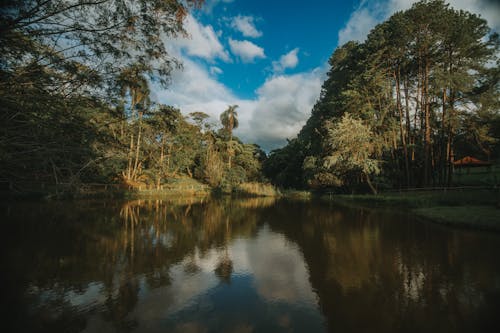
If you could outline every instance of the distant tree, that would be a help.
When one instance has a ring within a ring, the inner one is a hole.
[[[201,131],[205,131],[209,130],[210,124],[206,122],[210,117],[209,115],[203,112],[199,111],[197,111],[189,113],[189,116],[194,122],[199,129]]]

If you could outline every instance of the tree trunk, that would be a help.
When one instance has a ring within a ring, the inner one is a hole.
[[[454,113],[455,115],[454,108],[454,104],[455,96],[454,91],[450,88],[450,95],[448,101],[449,101],[448,118],[448,138],[447,142],[448,160],[448,186],[452,185],[453,170],[454,152],[453,147],[454,133],[453,122]]]
[[[365,174],[365,178],[367,183],[371,190],[374,195],[377,195],[378,193],[376,189],[373,185],[370,179],[368,174]]]
[[[130,145],[128,157],[128,161],[127,172],[126,177],[127,175],[127,180],[130,180],[132,175],[132,160],[134,145],[134,136],[135,135],[131,134]]]
[[[141,137],[142,125],[141,127],[142,119],[142,112],[139,112],[138,125],[138,132],[136,148],[134,166],[133,170],[132,177],[135,180],[137,177],[138,168],[139,164],[139,155],[140,149]]]
[[[406,186],[409,187],[410,185],[409,171],[408,152],[406,138],[404,131],[403,120],[403,114],[401,102],[400,79],[400,70],[398,65],[398,70],[395,74],[396,84],[397,107],[399,114],[400,137],[402,142],[404,154],[405,174],[406,182]]]
[[[233,154],[232,145],[232,127],[230,129],[230,133],[229,146],[230,144],[228,151],[228,169],[230,170],[232,166],[231,161],[232,163],[232,152]],[[232,126],[232,122],[231,125]]]
[[[165,139],[164,134],[162,137],[160,151],[160,157],[158,169],[157,178],[157,189],[160,190],[161,186],[161,179],[163,172],[164,153],[164,149]]]
[[[424,85],[423,89],[424,101],[425,128],[424,145],[424,185],[428,185],[429,180],[431,172],[431,167],[430,163],[431,155],[431,130],[430,117],[429,98],[428,94],[429,90],[429,77],[428,79],[429,71],[429,62],[427,58],[425,62]]]
[[[410,155],[408,158],[409,170],[412,170],[412,163],[414,156],[414,152],[412,135],[411,126],[410,114],[409,97],[408,79],[406,77],[403,81],[405,97],[405,112],[406,118],[407,144],[410,144],[411,150],[412,151],[408,154]],[[412,182],[412,172],[410,173],[409,171],[409,186],[411,186]]]

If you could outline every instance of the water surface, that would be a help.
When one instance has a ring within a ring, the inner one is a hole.
[[[500,234],[450,229],[416,220],[407,213],[340,207],[327,203],[261,199],[180,199],[176,200],[144,200],[120,202],[94,201],[2,204],[0,214],[2,225],[2,252],[5,259],[2,265],[2,302],[14,331],[48,332],[371,332],[448,332],[497,331],[500,323]]]

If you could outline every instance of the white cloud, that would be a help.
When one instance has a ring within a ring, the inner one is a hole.
[[[245,16],[239,15],[235,17],[234,17],[231,22],[231,27],[240,32],[246,37],[250,37],[255,38],[261,37],[263,33],[256,28],[255,23],[255,18],[251,16]]]
[[[223,72],[213,61],[217,57],[221,58],[223,54],[219,48],[207,48],[215,51],[203,53],[209,61],[209,65],[204,61],[195,59],[195,53],[189,43],[184,44],[177,41],[167,43],[168,51],[175,57],[182,61],[184,68],[174,70],[171,76],[171,85],[167,90],[155,84],[152,87],[152,100],[179,108],[185,115],[195,111],[201,111],[210,115],[210,121],[215,124],[219,124],[219,115],[230,105],[239,105],[238,111],[240,127],[234,133],[245,142],[257,143],[267,150],[275,149],[286,144],[286,139],[295,137],[307,119],[314,104],[319,96],[326,71],[326,63],[324,68],[291,75],[276,73],[268,78],[262,86],[256,90],[257,96],[253,99],[243,99],[238,97],[226,86],[218,81],[216,76]],[[240,41],[229,39],[232,52],[244,62],[250,62],[258,58],[265,58],[264,50],[256,45],[248,41]],[[298,49],[294,49],[280,58],[280,65],[284,68],[293,68],[299,61],[295,59]],[[191,27],[208,28],[201,26],[193,17]],[[191,34],[198,29],[190,29]]]
[[[220,68],[215,66],[211,66],[210,69],[210,73],[213,75],[218,75],[223,73],[223,70]]]
[[[374,18],[374,13],[367,8],[359,8],[352,13],[345,27],[339,31],[338,36],[338,45],[342,45],[347,42],[351,40],[363,41],[366,37],[368,33],[379,21],[375,16]]]
[[[235,0],[206,0],[203,5],[202,8],[205,13],[210,14],[211,14],[213,10],[218,4],[223,3],[231,3]]]
[[[325,77],[326,67],[307,72],[290,75],[281,75],[270,77],[257,91],[257,97],[253,99],[241,99],[234,95],[227,87],[216,80],[205,67],[185,57],[183,69],[174,71],[172,78],[172,84],[167,91],[157,86],[153,87],[153,97],[156,101],[177,107],[185,114],[196,111],[201,111],[210,115],[212,122],[218,124],[220,114],[230,105],[239,105],[238,113],[240,126],[234,133],[245,142],[257,143],[267,150],[271,150],[286,145],[286,139],[295,137],[310,116],[310,112],[320,93],[322,83]]]
[[[295,68],[299,62],[298,56],[299,48],[295,48],[286,54],[282,55],[279,60],[280,61],[274,61],[273,64],[273,70],[276,72],[281,72],[288,68]]]
[[[175,70],[172,74],[172,85],[166,90],[162,89],[158,86],[154,87],[155,99],[160,102],[165,104],[172,105],[179,108],[185,113],[196,111],[202,111],[207,113],[215,119],[218,119],[218,114],[226,108],[228,103],[233,103],[236,99],[229,89],[212,77],[203,66],[185,57],[183,60],[183,69],[179,70]]]
[[[211,61],[217,58],[221,59],[224,61],[231,61],[228,53],[224,48],[219,39],[216,33],[211,25],[204,26],[197,21],[192,15],[188,15],[184,21],[185,28],[190,37],[188,38],[179,38],[174,41],[175,46],[185,51],[188,55],[202,58]]]
[[[264,49],[251,42],[246,40],[242,41],[234,40],[230,38],[229,41],[230,48],[232,53],[237,56],[245,63],[253,62],[257,58],[265,58]]]
[[[352,14],[343,29],[338,32],[338,45],[341,45],[351,40],[363,41],[371,29],[397,11],[409,9],[415,1],[411,0],[390,0],[368,1],[364,0]],[[494,0],[449,0],[448,2],[453,8],[466,10],[479,15],[488,21],[489,26],[496,31],[500,31],[500,5],[498,1]]]
[[[319,69],[307,72],[291,75],[280,75],[269,78],[257,91],[258,96],[247,128],[242,128],[244,136],[249,138],[250,141],[256,142],[267,149],[272,149],[277,148],[286,144],[286,138],[291,139],[296,136],[309,117],[312,108],[319,97],[322,83],[325,77],[326,69]]]

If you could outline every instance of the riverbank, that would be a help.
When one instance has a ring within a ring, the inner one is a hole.
[[[463,189],[457,190],[453,189],[449,189],[445,191],[432,191],[398,192],[386,193],[375,195],[326,195],[322,196],[323,199],[346,205],[359,205],[372,207],[387,208],[409,209],[416,215],[427,220],[437,223],[453,226],[485,230],[491,230],[500,231],[500,191],[497,189],[491,189],[475,190]]]
[[[208,185],[188,177],[170,178],[167,183],[157,186],[139,183],[129,184],[122,183],[110,184],[83,183],[75,184],[68,184],[62,183],[55,185],[45,186],[30,183],[21,187],[12,188],[0,191],[0,198],[8,200],[50,200],[73,199],[144,199],[167,197],[187,197],[217,195],[229,195],[239,197],[280,197],[284,195],[271,184],[254,182],[244,183],[214,187]]]

